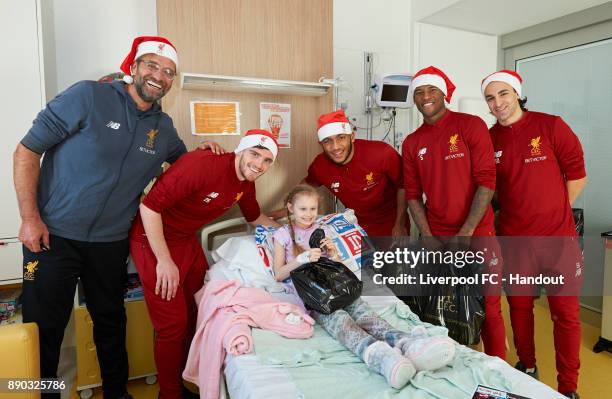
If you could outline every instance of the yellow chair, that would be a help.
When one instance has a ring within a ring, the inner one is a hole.
[[[38,330],[36,323],[18,323],[8,325],[0,326],[0,346],[2,353],[0,357],[0,376],[3,378],[40,379],[39,341]],[[20,392],[9,394],[10,399],[33,399],[40,398],[40,392]]]

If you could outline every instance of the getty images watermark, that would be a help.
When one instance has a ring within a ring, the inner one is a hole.
[[[577,240],[571,237],[492,237],[440,237],[414,241],[398,241],[390,237],[370,237],[371,242],[365,245],[370,249],[362,254],[363,264],[362,273],[366,295],[369,287],[386,286],[399,296],[427,296],[440,287],[470,286],[472,295],[491,295],[503,292],[507,295],[537,295],[543,287],[549,295],[578,295],[581,287],[584,263],[580,246]]]
[[[385,266],[394,265],[401,265],[414,270],[417,265],[450,266],[460,269],[468,265],[480,264],[485,265],[487,249],[479,250],[437,250],[429,251],[423,248],[416,250],[411,250],[407,248],[396,248],[390,251],[374,251],[372,255],[372,267],[381,272],[372,274],[373,283],[384,285],[449,285],[453,286],[458,285],[512,284],[525,285],[531,284],[538,285],[564,285],[565,277],[561,274],[554,276],[546,276],[541,273],[535,276],[525,276],[518,273],[510,273],[504,277],[497,272],[491,273],[474,271],[472,275],[439,275],[439,271],[431,272],[424,271],[414,274],[405,272],[394,275],[383,275],[382,270]],[[499,262],[499,257],[494,257],[490,259],[493,267]]]

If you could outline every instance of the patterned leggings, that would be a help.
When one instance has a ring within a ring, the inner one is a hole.
[[[378,315],[360,298],[353,303],[328,315],[323,314],[313,311],[311,316],[333,337],[359,357],[365,361],[363,354],[369,345],[379,340],[386,341],[392,348],[403,337],[408,336],[408,333],[396,329]]]

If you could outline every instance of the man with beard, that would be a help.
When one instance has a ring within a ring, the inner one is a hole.
[[[216,155],[209,151],[197,150],[185,155],[160,177],[143,201],[130,233],[130,252],[141,278],[148,310],[155,330],[155,354],[161,398],[180,398],[182,386],[181,374],[184,368],[189,346],[195,330],[197,307],[193,296],[203,285],[207,266],[198,234],[199,230],[237,204],[248,223],[280,227],[280,225],[262,214],[256,199],[254,181],[266,172],[273,162],[278,152],[278,145],[273,135],[265,130],[254,129],[247,132],[233,153]]]
[[[91,81],[78,82],[57,96],[38,114],[31,128],[14,152],[14,180],[22,222],[19,237],[23,244],[23,322],[36,322],[39,329],[41,378],[56,378],[60,349],[65,329],[71,313],[77,279],[81,280],[85,291],[87,306],[93,321],[93,331],[101,372],[105,398],[127,398],[128,359],[125,345],[126,333],[126,318],[123,299],[127,273],[126,262],[129,250],[128,232],[143,189],[158,172],[163,162],[175,162],[186,150],[176,131],[170,118],[157,103],[171,88],[178,64],[176,48],[163,37],[137,37],[120,69],[127,74],[124,82],[102,83]],[[43,396],[59,398],[59,394],[43,394]]]
[[[407,137],[402,145],[406,198],[409,209],[425,242],[429,241],[448,240],[443,237],[481,237],[473,241],[485,244],[488,248],[485,260],[491,268],[488,273],[499,273],[501,268],[499,246],[495,238],[494,220],[491,202],[495,188],[495,168],[493,148],[485,122],[476,116],[452,111],[447,108],[455,87],[444,72],[435,67],[431,66],[418,71],[414,76],[407,96],[423,116],[424,122],[418,129]],[[485,318],[481,333],[486,354],[505,359],[505,333],[499,293],[485,297]],[[426,205],[422,202],[424,193],[426,197]]]
[[[320,116],[318,123],[318,139],[323,150],[313,161],[308,169],[308,174],[303,181],[314,186],[324,186],[348,208],[353,209],[360,225],[371,236],[407,236],[409,231],[402,179],[401,157],[393,147],[381,141],[370,141],[357,139],[342,109]]]

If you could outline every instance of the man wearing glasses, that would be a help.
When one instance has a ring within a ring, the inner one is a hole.
[[[176,48],[166,39],[161,37],[137,37],[130,52],[120,67],[126,74],[124,82],[100,83],[89,81],[78,82],[52,100],[37,116],[32,127],[17,147],[14,156],[14,180],[22,221],[19,237],[23,244],[23,322],[36,322],[39,327],[41,378],[56,378],[60,349],[65,329],[71,313],[77,278],[81,279],[85,291],[87,307],[94,322],[94,336],[102,377],[105,398],[127,398],[128,359],[125,346],[126,318],[123,300],[126,277],[126,261],[129,249],[128,234],[143,189],[158,172],[163,162],[175,162],[186,150],[169,116],[163,112],[157,102],[171,89],[178,64]]]

